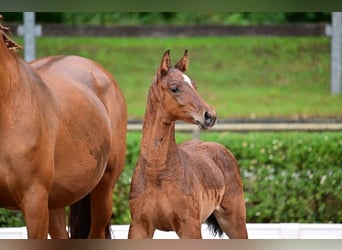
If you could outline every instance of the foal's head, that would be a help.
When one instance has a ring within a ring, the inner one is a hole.
[[[152,88],[153,93],[163,110],[166,120],[171,121],[180,120],[198,125],[200,128],[205,129],[212,127],[215,123],[216,119],[216,111],[204,101],[198,93],[195,83],[184,73],[188,67],[188,53],[186,49],[183,57],[179,60],[175,66],[172,66],[170,56],[170,52],[168,49],[164,54],[156,75]]]

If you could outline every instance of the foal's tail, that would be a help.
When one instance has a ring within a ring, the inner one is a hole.
[[[212,213],[207,219],[205,222],[208,226],[208,229],[212,232],[213,236],[219,235],[219,237],[222,237],[223,233],[223,231],[218,223],[218,222],[214,215]]]
[[[91,216],[90,197],[90,193],[83,198],[77,202],[70,206],[69,224],[70,238],[73,239],[87,239],[90,231],[91,221]],[[110,239],[111,237],[110,225],[108,224],[105,230],[105,235],[107,239]]]

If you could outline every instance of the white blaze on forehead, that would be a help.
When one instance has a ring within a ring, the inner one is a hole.
[[[183,74],[183,78],[185,82],[189,84],[191,88],[192,87],[193,89],[193,86],[189,77],[185,74]]]

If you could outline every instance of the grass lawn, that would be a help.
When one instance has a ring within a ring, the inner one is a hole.
[[[184,49],[188,49],[190,54],[190,61],[188,74],[197,84],[201,95],[218,111],[219,119],[236,118],[262,118],[335,117],[342,118],[342,96],[330,96],[330,39],[325,37],[204,37],[189,38],[185,37],[173,38],[110,38],[99,37],[95,38],[73,37],[40,37],[37,42],[37,52],[39,57],[55,54],[74,54],[92,58],[104,66],[114,75],[126,97],[128,106],[129,119],[141,119],[144,115],[147,92],[160,61],[163,53],[167,49],[171,49],[171,55],[174,64],[182,56]]]

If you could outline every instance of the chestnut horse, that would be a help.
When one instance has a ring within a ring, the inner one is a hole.
[[[74,56],[52,56],[36,60],[29,64],[14,52],[19,47],[9,36],[9,30],[0,24],[0,193],[0,208],[19,209],[23,212],[27,227],[29,238],[47,238],[48,232],[52,238],[68,238],[64,207],[71,205],[71,237],[105,238],[110,236],[108,231],[112,213],[112,200],[113,188],[123,169],[125,163],[127,115],[125,99],[112,75],[95,62],[85,58]],[[74,218],[74,212],[79,216]]]
[[[216,120],[216,111],[202,100],[197,91],[195,83],[184,73],[188,67],[188,55],[187,51],[177,64],[173,68],[168,50],[164,54],[149,92],[143,127],[140,155],[132,178],[129,202],[131,211],[131,221],[128,238],[152,238],[155,230],[175,231],[180,238],[201,238],[201,224],[206,221],[215,234],[219,233],[222,237],[223,231],[231,238],[247,238],[247,234],[245,217],[246,213],[239,167],[235,158],[223,145],[211,142],[203,142],[196,140],[189,141],[177,146],[175,139],[175,121],[180,120],[198,125],[202,130],[212,127]]]

